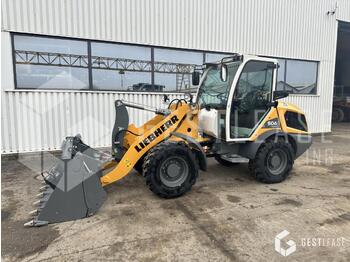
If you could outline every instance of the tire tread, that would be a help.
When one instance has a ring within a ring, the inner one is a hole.
[[[162,142],[151,149],[146,156],[143,163],[143,175],[146,179],[146,183],[151,191],[157,195],[163,198],[173,198],[178,197],[188,192],[195,183],[198,176],[198,168],[199,170],[198,162],[195,157],[193,153],[190,149],[185,143],[181,142],[170,141]],[[185,181],[182,186],[174,188],[169,188],[163,185],[157,180],[156,176],[158,167],[161,161],[167,157],[175,154],[184,155],[188,158],[189,170],[189,174],[190,178]]]
[[[257,181],[270,184],[271,183],[277,183],[281,182],[287,178],[293,166],[294,162],[294,151],[290,143],[288,143],[282,138],[278,138],[277,141],[271,139],[265,142],[259,149],[254,159],[250,159],[248,167],[250,173]],[[274,148],[284,148],[288,152],[287,154],[288,156],[287,167],[282,174],[278,176],[270,175],[266,169],[265,163],[265,159],[269,151]]]

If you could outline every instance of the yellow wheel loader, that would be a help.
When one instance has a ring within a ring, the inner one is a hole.
[[[146,183],[151,191],[163,198],[171,198],[178,197],[188,192],[195,183],[200,169],[207,170],[207,157],[213,157],[220,163],[227,166],[249,160],[249,171],[257,180],[266,183],[277,183],[283,181],[290,173],[295,159],[305,152],[312,145],[304,113],[294,105],[278,100],[287,96],[287,92],[275,90],[278,64],[275,59],[235,54],[216,63],[204,64],[201,72],[194,70],[192,77],[193,85],[200,85],[194,100],[191,95],[186,99],[175,99],[170,102],[167,109],[156,109],[119,100],[115,101],[116,118],[112,134],[112,153],[100,152],[83,143],[80,136],[67,137],[62,146],[62,154],[60,160],[52,169],[42,174],[43,184],[39,196],[40,200],[36,202],[37,209],[30,213],[35,217],[24,226],[38,226],[88,217],[95,214],[106,198],[104,187],[121,179],[135,169],[145,177]],[[129,123],[127,107],[155,112],[154,117],[139,127]]]

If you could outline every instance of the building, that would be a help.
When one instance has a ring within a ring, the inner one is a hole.
[[[1,42],[2,66],[2,153],[28,152],[59,149],[62,139],[69,134],[81,133],[86,143],[98,147],[109,146],[111,129],[114,122],[113,100],[121,98],[134,102],[158,106],[165,91],[173,97],[191,89],[190,73],[196,65],[216,60],[235,52],[279,58],[278,88],[293,92],[287,100],[301,107],[307,114],[311,133],[331,132],[332,100],[336,66],[338,85],[349,86],[349,64],[350,0],[331,1],[327,0],[312,1],[296,0],[249,0],[224,1],[204,0],[74,0],[2,0]],[[131,119],[138,124],[151,116],[147,113],[131,111]]]

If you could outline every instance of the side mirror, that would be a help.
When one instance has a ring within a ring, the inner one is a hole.
[[[192,85],[195,86],[199,85],[200,79],[200,72],[196,71],[193,71],[192,76]]]
[[[221,81],[226,82],[227,80],[227,70],[228,72],[227,68],[227,65],[225,64],[221,64],[220,76],[221,80]]]
[[[274,101],[280,99],[284,98],[289,96],[289,92],[285,91],[274,91],[273,94],[273,99]]]

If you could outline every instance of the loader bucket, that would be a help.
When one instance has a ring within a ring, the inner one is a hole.
[[[55,166],[49,171],[42,174],[44,179],[43,184],[38,195],[39,199],[35,204],[38,208],[30,213],[34,216],[32,220],[25,224],[25,226],[42,226],[51,223],[62,222],[84,218],[93,215],[101,206],[106,198],[106,193],[101,185],[100,178],[102,175],[102,164],[109,160],[109,156],[102,153],[89,147],[82,142],[79,137],[67,137],[62,146],[62,154],[61,158]]]

